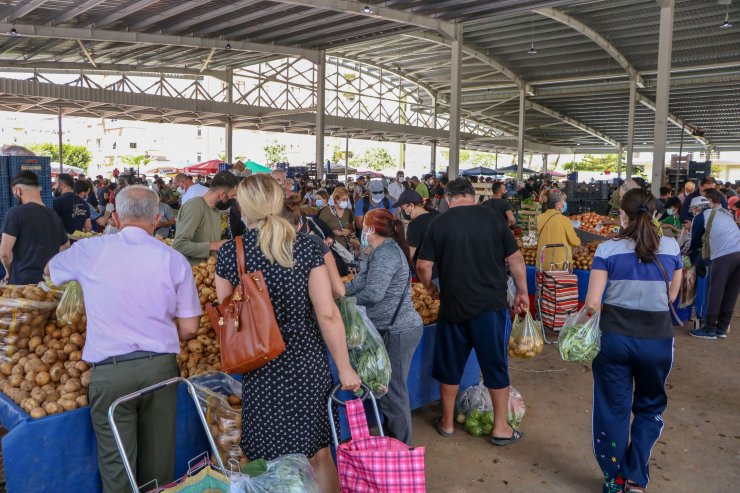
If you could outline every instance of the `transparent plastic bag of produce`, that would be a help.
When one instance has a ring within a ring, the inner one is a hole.
[[[46,326],[53,311],[58,307],[58,297],[56,291],[45,290],[38,286],[32,285],[25,286],[19,285],[11,285],[0,288],[0,361],[8,361],[18,349],[27,349],[31,338],[36,337],[42,338],[45,336]]]
[[[231,488],[228,493],[320,493],[319,486],[314,472],[307,458],[300,454],[289,454],[270,461],[260,460],[253,461],[241,468],[241,472],[231,475]]]
[[[519,391],[512,386],[510,388],[508,406],[508,412],[507,421],[509,425],[518,430],[526,411],[526,409],[523,397]]]
[[[357,312],[356,298],[351,297],[346,297],[338,300],[337,303],[344,323],[347,345],[348,349],[352,349],[361,347],[365,339],[367,332],[367,328],[362,317]]]
[[[464,424],[467,432],[474,436],[483,436],[492,432],[493,426],[493,408],[489,390],[488,390],[481,381],[478,385],[472,386],[464,390],[457,399],[457,414],[456,421],[461,424]]]
[[[544,341],[540,322],[535,321],[528,311],[523,318],[517,314],[513,322],[508,344],[508,356],[524,359],[531,359],[542,352],[544,347]]]
[[[208,372],[189,378],[195,390],[218,450],[224,463],[231,461],[242,463],[246,462],[240,446],[242,427],[241,383],[223,372]]]
[[[560,332],[558,340],[558,349],[563,360],[574,362],[583,362],[592,361],[597,355],[600,349],[600,344],[601,332],[599,327],[600,313],[598,312],[592,316],[589,316],[584,306],[574,317],[566,321]]]
[[[516,292],[516,287],[515,282],[511,276],[508,276],[507,285],[507,300],[509,308],[514,306]]]
[[[367,316],[364,307],[358,305],[355,310],[366,326],[367,330],[365,338],[361,346],[350,350],[349,353],[350,363],[361,379],[371,390],[376,398],[380,398],[388,392],[391,375],[391,367],[387,351],[382,338],[373,324]]]
[[[81,287],[79,283],[75,281],[71,281],[65,285],[65,289],[56,311],[56,318],[66,324],[75,324],[79,322],[85,314],[85,309],[83,295]]]

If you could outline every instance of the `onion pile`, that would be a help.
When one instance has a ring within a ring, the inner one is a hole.
[[[593,242],[573,248],[573,269],[590,270],[592,266],[595,252],[597,247],[601,242]]]
[[[607,216],[603,216],[593,212],[586,212],[586,213],[570,216],[571,221],[580,221],[580,225],[579,229],[589,232],[599,233],[602,229],[597,227],[607,221],[613,220]]]

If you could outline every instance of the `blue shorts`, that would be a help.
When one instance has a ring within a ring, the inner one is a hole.
[[[484,385],[490,389],[501,389],[510,386],[508,371],[508,340],[511,327],[508,309],[482,312],[468,322],[459,323],[438,322],[435,338],[434,359],[432,376],[443,384],[459,386],[471,349],[475,349],[477,358],[483,377]]]

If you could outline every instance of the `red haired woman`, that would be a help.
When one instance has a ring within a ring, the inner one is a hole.
[[[406,443],[411,444],[411,418],[407,384],[407,379],[412,358],[421,338],[423,327],[422,320],[414,308],[410,294],[410,264],[409,249],[404,236],[403,223],[392,215],[388,210],[379,208],[368,211],[364,217],[361,241],[363,248],[372,247],[372,251],[366,261],[361,272],[346,288],[347,295],[355,297],[358,304],[366,307],[367,314],[384,339],[391,363],[392,375],[388,393],[379,402],[387,421],[388,434]]]

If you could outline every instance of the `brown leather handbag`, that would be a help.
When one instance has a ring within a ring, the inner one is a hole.
[[[258,369],[284,352],[285,343],[278,325],[265,281],[261,271],[245,272],[245,257],[242,236],[237,236],[236,241],[236,253],[240,283],[234,290],[231,296],[219,304],[215,303],[206,305],[206,312],[220,342],[221,370],[227,373],[245,373]]]

